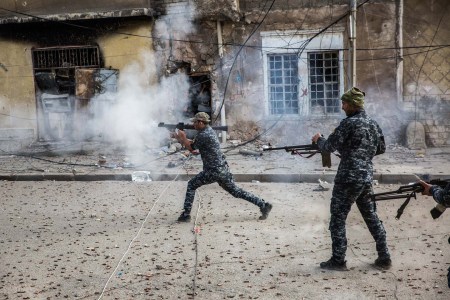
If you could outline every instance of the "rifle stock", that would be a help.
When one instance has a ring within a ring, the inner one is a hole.
[[[164,122],[160,122],[158,125],[158,127],[164,127],[170,130],[174,130],[177,129],[181,130],[190,129],[195,129],[193,125],[189,124],[186,124],[182,122],[180,122],[177,124],[165,124]],[[228,126],[211,126],[213,130],[226,131],[228,130]]]
[[[263,151],[284,150],[287,152],[291,152],[292,155],[296,154],[301,155],[309,155],[305,158],[313,157],[312,156],[318,153],[320,153],[322,158],[322,163],[323,167],[326,167],[330,168],[331,166],[331,153],[327,152],[321,152],[319,149],[317,144],[313,143],[312,144],[304,145],[287,146],[281,147],[274,147],[264,148]]]

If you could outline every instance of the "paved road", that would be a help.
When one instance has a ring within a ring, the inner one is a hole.
[[[152,182],[108,181],[96,182],[60,181],[0,181],[0,253],[0,299],[246,299],[450,299],[450,290],[446,285],[446,273],[450,260],[449,230],[450,214],[433,221],[428,212],[435,205],[430,198],[421,196],[409,204],[400,220],[395,220],[395,214],[402,200],[379,202],[379,213],[386,227],[394,265],[390,271],[379,271],[371,265],[375,257],[375,246],[356,208],[349,215],[348,228],[349,247],[347,260],[351,271],[345,272],[322,271],[317,264],[330,256],[330,241],[327,228],[330,191],[320,190],[318,184],[296,183],[239,183],[245,188],[274,203],[274,209],[267,220],[258,222],[259,211],[249,203],[230,197],[215,184],[200,188],[194,204],[195,220],[187,224],[175,222],[181,208],[186,183],[178,181]],[[398,186],[378,185],[375,190],[382,191]]]

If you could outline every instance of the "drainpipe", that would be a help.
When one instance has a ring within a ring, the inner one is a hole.
[[[350,1],[351,9],[351,13],[349,17],[349,41],[350,45],[349,54],[352,57],[349,61],[349,65],[351,73],[351,80],[350,78],[351,83],[350,87],[356,86],[356,10],[357,6],[356,4],[356,0],[352,0]]]
[[[403,97],[403,20],[404,0],[397,0],[396,3],[396,34],[395,39],[397,51],[396,60],[396,81],[397,101],[402,101]]]
[[[217,28],[218,48],[218,53],[221,60],[223,57],[223,46],[222,31],[222,27],[221,23],[218,19],[217,22]],[[226,125],[225,104],[223,104],[220,112],[221,120],[221,126],[226,126]],[[222,130],[221,135],[222,139],[222,143],[226,143],[227,136],[227,132]]]
[[[217,27],[218,43],[218,47],[219,57],[222,58],[223,58],[223,45],[222,30],[222,26],[220,21],[218,19],[217,23]]]

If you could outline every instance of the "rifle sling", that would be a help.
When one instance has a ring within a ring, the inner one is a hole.
[[[412,197],[416,198],[416,193],[414,192],[410,194],[405,201],[400,207],[397,211],[397,214],[395,218],[397,220],[399,220],[401,216],[402,215],[404,210],[409,203]]]
[[[319,151],[311,152],[312,151],[301,152],[293,150],[291,153],[292,154],[296,154],[302,157],[309,158],[313,156],[318,153],[320,153]],[[309,155],[307,156],[302,156],[306,154],[307,154]]]

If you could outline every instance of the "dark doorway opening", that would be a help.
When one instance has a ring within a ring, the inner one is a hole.
[[[208,74],[190,74],[190,81],[191,85],[189,91],[189,104],[186,111],[186,117],[190,117],[194,116],[197,112],[206,112],[211,116],[212,109],[211,108],[211,83],[210,78]]]

